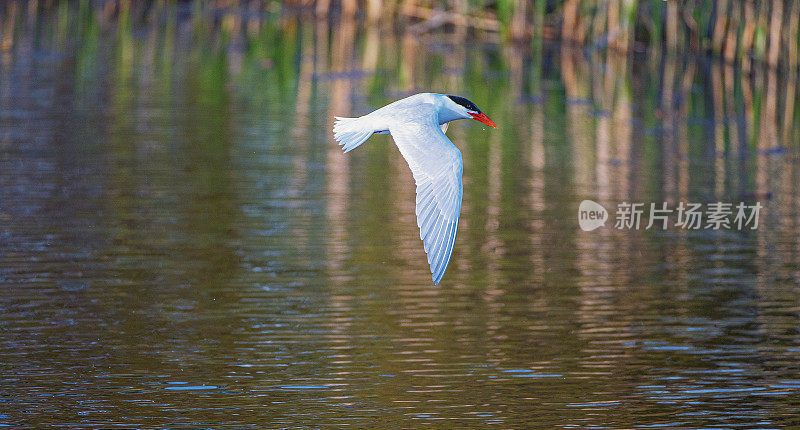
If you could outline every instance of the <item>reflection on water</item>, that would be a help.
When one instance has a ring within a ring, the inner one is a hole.
[[[624,57],[551,45],[519,48],[475,42],[468,34],[414,36],[346,20],[313,22],[296,16],[207,20],[195,12],[157,3],[153,21],[109,19],[79,6],[36,15],[21,10],[0,54],[0,340],[3,404],[0,422],[14,425],[268,427],[291,426],[480,426],[491,422],[506,427],[769,427],[798,425],[800,338],[798,323],[800,266],[797,71],[753,69],[749,75],[730,65],[678,57]],[[359,115],[407,94],[425,90],[466,95],[501,125],[498,133],[461,121],[447,132],[464,155],[464,202],[458,240],[448,273],[439,287],[432,287],[414,216],[414,186],[408,170],[388,136],[377,136],[346,157],[331,140],[332,115]],[[575,214],[579,201],[589,198],[611,206],[621,201],[760,201],[765,208],[757,231],[579,231]]]

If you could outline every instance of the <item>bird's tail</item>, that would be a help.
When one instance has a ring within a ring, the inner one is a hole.
[[[335,117],[336,120],[333,127],[334,137],[345,152],[349,152],[362,144],[373,134],[374,130],[372,126],[364,117],[354,118]]]

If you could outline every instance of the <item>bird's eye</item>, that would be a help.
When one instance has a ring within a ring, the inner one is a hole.
[[[470,101],[462,97],[450,95],[446,97],[448,97],[454,102],[459,105],[466,109],[468,112],[473,113],[480,114],[481,111]]]

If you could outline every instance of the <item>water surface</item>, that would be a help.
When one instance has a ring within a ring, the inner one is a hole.
[[[354,22],[314,22],[292,15],[228,22],[178,8],[160,11],[163,21],[111,20],[81,8],[65,7],[52,12],[19,17],[11,48],[0,56],[0,422],[13,426],[253,428],[302,427],[351,427],[651,428],[773,428],[798,426],[800,273],[797,74],[652,53],[627,57],[547,43],[517,48],[467,34],[404,35]],[[454,255],[441,285],[433,287],[414,216],[414,185],[407,167],[388,136],[377,136],[346,156],[335,146],[330,131],[333,116],[359,115],[418,90],[468,96],[501,127],[497,132],[463,120],[447,130],[464,157],[464,203]],[[614,208],[618,202],[759,202],[764,206],[758,230],[614,230],[611,225],[589,233],[579,230],[575,211],[584,198]]]

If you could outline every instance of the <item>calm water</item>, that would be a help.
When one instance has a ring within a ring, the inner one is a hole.
[[[800,189],[796,74],[739,69],[709,61],[646,55],[627,58],[551,45],[517,48],[466,35],[405,36],[348,22],[316,23],[292,17],[206,19],[186,10],[161,10],[162,21],[106,20],[91,11],[65,7],[47,14],[18,16],[10,48],[0,54],[0,423],[12,426],[117,427],[358,427],[639,428],[783,428],[800,426]],[[468,96],[499,124],[499,132],[461,120],[447,131],[464,156],[464,202],[458,239],[448,272],[438,287],[433,286],[413,215],[414,186],[408,169],[388,136],[377,136],[346,157],[335,147],[330,131],[332,116],[359,115],[412,92],[429,90]],[[620,202],[757,201],[764,205],[758,230],[579,231],[575,210],[582,199],[594,199],[611,208]]]

